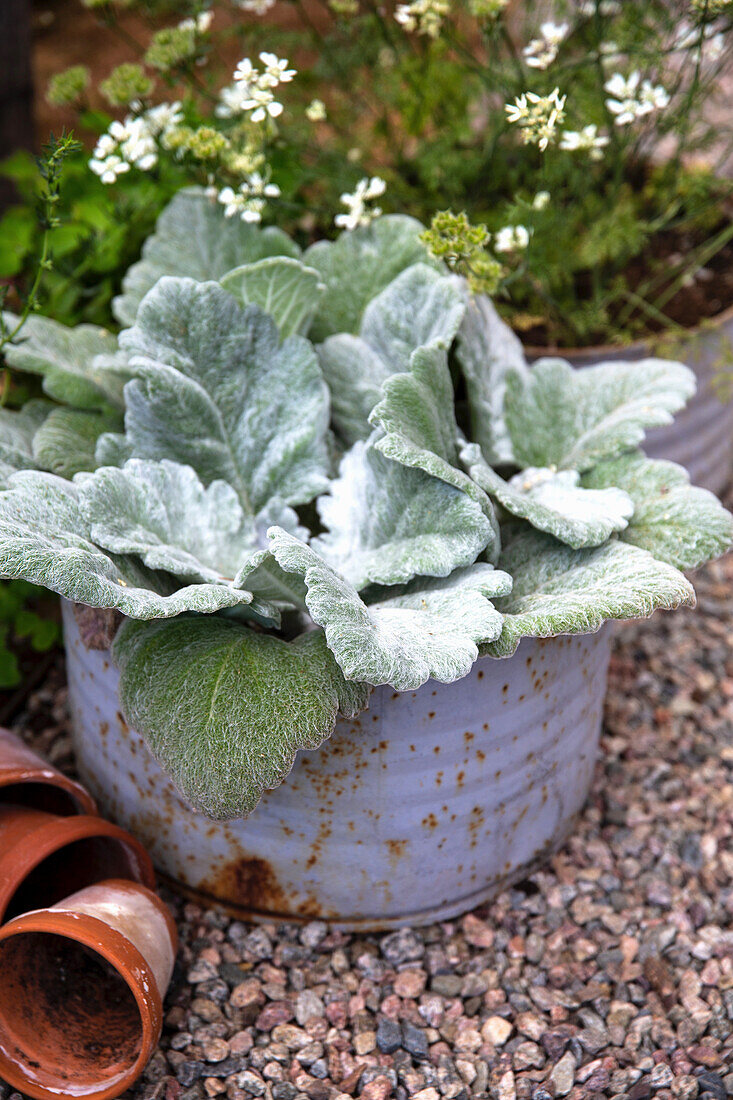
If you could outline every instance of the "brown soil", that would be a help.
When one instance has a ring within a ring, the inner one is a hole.
[[[649,317],[640,309],[634,310],[627,319],[625,330],[630,337],[641,338],[647,335],[673,331],[676,326],[687,329],[693,329],[718,316],[733,305],[733,242],[729,242],[698,274],[676,292],[663,307],[662,313],[671,322],[671,326]],[[661,280],[653,294],[646,297],[649,302],[662,297],[679,276],[679,267],[701,244],[688,236],[669,232],[658,236],[644,254],[631,263],[626,273],[629,287],[641,293],[647,281],[656,276]],[[545,325],[536,325],[520,334],[524,345],[533,348],[548,348],[553,345]],[[581,299],[587,296],[587,288],[580,286],[578,292]],[[666,266],[670,274],[661,278]]]

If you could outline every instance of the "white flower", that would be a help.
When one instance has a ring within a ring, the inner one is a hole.
[[[326,107],[322,100],[318,99],[314,99],[305,109],[305,114],[307,119],[312,122],[317,122],[325,120],[327,116]]]
[[[367,226],[375,218],[381,215],[381,207],[367,207],[367,203],[384,194],[386,187],[385,181],[379,177],[373,177],[360,180],[353,193],[345,193],[341,195],[340,200],[347,208],[347,212],[336,215],[334,222],[337,227],[352,230],[362,226]]]
[[[544,210],[549,204],[551,197],[550,192],[546,190],[538,191],[534,198],[532,204],[533,209],[540,211]]]
[[[185,19],[178,24],[179,30],[191,30],[198,34],[204,34],[210,29],[213,19],[213,11],[200,12],[197,17]]]
[[[541,37],[533,40],[524,48],[523,53],[528,66],[540,69],[545,69],[556,59],[560,45],[568,33],[569,23],[556,24],[548,21],[542,24],[540,29]]]
[[[233,75],[235,82],[241,81],[247,84],[255,83],[259,77],[259,72],[252,64],[250,58],[243,58],[237,65]]]
[[[288,59],[279,59],[275,54],[267,52],[261,52],[258,57],[265,67],[263,72],[259,79],[260,85],[273,88],[282,83],[290,82],[296,74],[296,69],[287,69]]]
[[[524,250],[529,245],[530,235],[528,229],[521,225],[516,226],[509,226],[501,228],[495,235],[493,244],[495,252],[502,253],[506,253]]]
[[[555,88],[548,96],[541,96],[532,92],[526,92],[516,98],[514,103],[504,105],[508,122],[518,124],[522,132],[522,137],[525,144],[536,144],[542,152],[555,140],[557,126],[563,121],[566,96],[559,96],[559,89]]]
[[[639,100],[644,114],[657,110],[664,109],[670,103],[670,97],[665,88],[661,85],[653,85],[649,80],[645,80],[642,85],[640,91]]]
[[[275,0],[235,0],[236,5],[242,10],[251,12],[260,16],[265,14],[275,5]]]
[[[242,83],[236,83],[222,88],[219,93],[219,102],[215,109],[215,113],[218,117],[225,118],[230,118],[242,113],[244,101],[249,98],[249,89],[247,85]]]
[[[163,134],[177,126],[183,121],[184,116],[181,110],[181,101],[177,101],[170,103],[163,103],[149,109],[144,116],[150,132],[155,135]]]
[[[251,111],[250,119],[254,122],[264,122],[268,117],[273,119],[279,116],[283,110],[283,105],[275,99],[271,90],[266,87],[255,86],[249,88],[249,97],[242,104],[244,111]]]
[[[416,31],[420,34],[424,34],[432,38],[437,38],[440,32],[444,18],[450,13],[451,0],[411,0],[411,2],[398,4],[394,16],[395,20],[409,32]]]
[[[280,196],[280,190],[277,185],[266,182],[259,172],[254,172],[244,181],[236,191],[230,185],[222,189],[217,196],[219,202],[225,207],[224,211],[225,217],[233,217],[237,215],[245,222],[259,222],[266,204],[265,199]]]
[[[117,155],[111,154],[102,159],[95,157],[89,160],[89,166],[94,173],[98,175],[103,183],[107,184],[111,184],[115,182],[118,176],[130,170],[130,164]]]
[[[669,102],[669,95],[661,85],[654,86],[648,79],[641,82],[640,72],[636,69],[628,78],[617,72],[603,85],[609,94],[606,104],[609,110],[615,117],[616,126],[624,126],[656,110],[666,107]]]
[[[147,170],[155,165],[157,161],[157,146],[144,116],[127,116],[123,123],[116,120],[109,126],[109,134],[118,142],[120,155],[131,164],[142,170]]]
[[[101,160],[115,153],[118,147],[118,145],[114,138],[108,133],[104,133],[98,140],[93,155],[96,158]]]
[[[589,124],[579,131],[563,131],[558,148],[565,151],[588,151],[592,160],[600,160],[602,156],[602,149],[608,145],[610,138],[605,135],[599,135],[597,125]]]

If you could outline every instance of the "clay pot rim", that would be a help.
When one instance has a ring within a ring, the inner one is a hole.
[[[4,917],[7,907],[24,879],[47,858],[75,841],[98,838],[118,841],[124,847],[132,849],[138,861],[143,881],[137,884],[152,890],[155,885],[155,874],[151,858],[141,843],[133,836],[120,827],[100,817],[91,815],[80,815],[65,817],[46,815],[51,818],[25,834],[21,842],[15,844],[7,852],[0,854],[0,883],[6,883],[0,887],[0,922]],[[21,867],[21,877],[16,873],[3,875],[3,866],[17,860],[20,852],[25,854]],[[132,884],[134,880],[109,879],[104,881],[128,881]],[[30,811],[41,814],[45,811]]]
[[[526,358],[531,361],[541,358],[562,358],[570,362],[588,356],[601,358],[608,355],[617,356],[621,353],[642,356],[650,350],[655,338],[661,337],[665,334],[650,334],[649,337],[636,340],[630,343],[594,345],[572,348],[567,348],[560,346],[549,346],[523,345],[523,351]],[[694,327],[687,328],[683,327],[679,335],[680,340],[693,339],[715,328],[723,327],[733,320],[733,303],[724,310]]]
[[[125,982],[134,997],[139,1013],[142,1033],[140,1050],[133,1064],[111,1084],[100,1083],[98,1087],[72,1094],[76,1100],[110,1100],[117,1097],[139,1078],[157,1045],[163,1022],[163,1002],[152,969],[138,949],[120,932],[98,918],[68,910],[50,908],[38,910],[16,917],[0,929],[0,943],[16,935],[38,932],[63,936],[90,949],[110,963]],[[57,1100],[67,1094],[62,1087],[47,1087],[25,1073],[20,1065],[8,1057],[0,1044],[0,1076],[12,1086],[39,1100]],[[105,884],[121,883],[134,888],[134,884],[121,880],[105,880]],[[164,905],[153,892],[141,887],[160,906]]]
[[[75,812],[79,814],[98,815],[98,809],[95,801],[86,789],[79,783],[64,775],[41,758],[10,731],[0,728],[0,801],[2,801],[2,793],[8,786],[19,786],[35,784],[55,787],[67,794],[76,806],[75,811],[70,808],[69,817]],[[11,755],[16,747],[13,742],[17,742],[17,760],[6,764],[2,760],[3,747],[8,744]],[[37,760],[37,767],[22,762],[22,757],[26,755]]]

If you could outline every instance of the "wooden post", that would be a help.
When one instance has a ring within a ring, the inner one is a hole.
[[[34,149],[33,117],[33,89],[31,63],[31,39],[30,0],[0,0],[0,161],[19,148]],[[0,209],[12,200],[12,187],[9,182],[0,178]]]

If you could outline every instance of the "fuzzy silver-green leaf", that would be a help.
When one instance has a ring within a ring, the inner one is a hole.
[[[33,454],[40,467],[69,479],[79,472],[93,470],[96,466],[96,444],[101,434],[117,430],[122,426],[121,414],[111,410],[83,410],[65,407],[54,407],[36,432],[33,439]]]
[[[321,341],[336,333],[357,333],[366,305],[403,270],[416,263],[426,263],[438,267],[419,238],[424,229],[419,221],[404,215],[387,215],[376,219],[368,226],[343,233],[333,242],[319,241],[306,250],[303,257],[305,263],[319,271],[327,288],[310,332],[311,340]]]
[[[520,378],[526,378],[529,374],[521,342],[514,332],[500,317],[490,299],[483,294],[469,299],[464,318],[457,335],[455,355],[465,379],[472,439],[479,445],[488,462],[492,464],[510,463],[514,461],[514,453],[505,420],[504,403],[507,373],[511,370]]]
[[[682,364],[659,359],[646,359],[635,362],[607,362],[576,370],[563,360],[547,358],[535,362],[528,379],[514,369],[506,375],[505,416],[515,460],[520,467],[552,467],[572,469],[584,472],[603,460],[613,458],[636,447],[643,439],[647,429],[669,423],[695,391],[695,374]]]
[[[477,444],[468,444],[461,450],[461,457],[470,475],[480,487],[514,516],[527,520],[533,527],[551,534],[573,548],[602,545],[613,533],[626,528],[635,506],[628,494],[612,485],[599,489],[582,488],[578,471],[528,468],[506,481],[493,471],[486,462]]]
[[[77,408],[98,409],[110,406],[123,409],[123,386],[128,377],[124,356],[120,356],[116,337],[105,329],[95,325],[85,324],[69,327],[43,315],[31,315],[26,321],[18,337],[18,342],[6,345],[2,351],[9,365],[17,369],[42,376],[44,391],[51,397]],[[5,315],[10,324],[15,320],[12,315]]]
[[[419,470],[400,465],[385,457],[371,445],[358,442],[342,459],[339,477],[331,483],[330,494],[318,498],[318,511],[326,533],[313,541],[312,546],[358,590],[372,583],[391,585],[405,583],[417,575],[446,577],[456,568],[471,564],[492,538],[492,527],[479,505],[457,489]]]
[[[302,577],[307,588],[306,603],[312,619],[324,628],[327,642],[346,678],[376,685],[389,683],[398,691],[416,689],[430,678],[449,683],[465,676],[478,656],[478,643],[498,637],[502,621],[489,599],[508,590],[512,579],[485,563],[454,571],[449,578],[419,578],[401,589],[383,594],[379,601],[367,607],[353,586],[311,548],[278,528],[270,530],[270,551],[282,570]]]
[[[93,543],[80,503],[80,486],[49,473],[34,471],[22,471],[13,475],[6,490],[0,492],[0,576],[9,579],[22,579],[41,585],[75,602],[98,608],[115,608],[130,617],[143,619],[171,617],[188,610],[206,613],[252,603],[252,594],[222,585],[200,584],[179,588],[125,556],[108,554]]]
[[[729,549],[733,540],[733,517],[710,491],[690,485],[688,473],[683,467],[668,461],[649,459],[638,451],[598,465],[583,477],[583,484],[594,489],[612,485],[622,488],[634,502],[634,514],[627,528],[620,536],[623,540],[647,550],[657,558],[683,570],[695,569]]]
[[[351,719],[368,704],[368,687],[346,682],[325,642],[322,631],[310,631],[291,643],[218,618],[184,618],[165,623],[124,623],[114,642],[113,655],[120,668],[120,699],[127,721],[144,736],[151,750],[193,809],[219,820],[243,817],[254,809],[264,791],[277,787],[291,770],[297,750],[315,750],[333,731],[338,711]]]
[[[131,457],[172,461],[192,467],[205,485],[221,479],[234,487],[246,514],[256,515],[274,500],[290,506],[308,501],[326,488],[329,459],[326,442],[329,416],[328,391],[312,346],[302,337],[290,337],[281,343],[275,322],[257,306],[241,307],[217,282],[198,283],[190,279],[162,278],[141,304],[135,326],[121,336],[137,377],[126,386],[125,433]]]
[[[439,342],[447,348],[451,345],[465,310],[464,296],[458,280],[437,271],[421,262],[404,270],[369,303],[364,311],[358,338],[345,332],[329,337],[317,350],[332,397],[332,419],[337,432],[347,445],[370,436],[369,415],[381,396],[381,386],[393,373],[409,371],[412,353],[419,347]]]
[[[384,455],[403,465],[419,469],[459,489],[480,505],[493,526],[493,536],[487,546],[487,556],[492,560],[498,551],[499,539],[498,526],[490,499],[484,492],[458,465],[459,430],[455,418],[453,390],[447,359],[447,351],[440,342],[413,352],[410,371],[392,376],[383,384],[382,398],[372,411],[370,422],[385,434],[374,444]]]
[[[256,304],[274,319],[283,338],[292,335],[306,335],[325,289],[318,272],[291,257],[268,257],[254,263],[243,265],[226,273],[220,280],[222,286],[238,300],[241,305]]]
[[[123,294],[114,299],[113,308],[116,317],[122,325],[133,325],[140,302],[162,276],[186,276],[198,281],[217,280],[232,269],[271,256],[299,256],[300,248],[281,230],[274,227],[263,228],[236,218],[226,219],[222,206],[199,188],[187,188],[177,193],[159,217],[155,232],[144,244],[141,259],[128,270],[123,280]]]
[[[648,618],[656,609],[673,609],[684,604],[694,606],[695,592],[682,573],[644,550],[613,538],[600,547],[575,551],[544,533],[522,525],[505,544],[498,564],[514,578],[511,594],[495,602],[504,617],[501,635],[497,640],[482,648],[482,652],[499,657],[512,656],[522,637],[551,637],[562,634],[593,633],[608,619]]]

